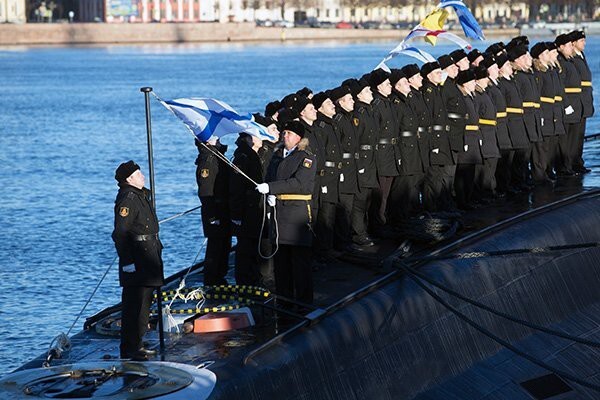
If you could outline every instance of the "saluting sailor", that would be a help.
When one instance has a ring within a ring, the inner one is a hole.
[[[138,165],[132,161],[120,164],[114,175],[120,188],[115,201],[115,213],[114,230],[112,235],[119,258],[119,280],[122,287],[122,317],[120,354],[121,358],[129,358],[140,361],[147,360],[149,355],[155,355],[155,351],[143,348],[142,340],[147,328],[149,317],[149,312],[154,290],[163,285],[163,264],[161,256],[163,246],[158,238],[159,226],[157,217],[149,199],[150,191],[144,187],[145,179]]]
[[[305,131],[303,126],[300,122],[292,120],[286,123],[283,128],[284,142],[284,148],[277,150],[272,159],[267,173],[266,182],[258,185],[256,189],[263,194],[269,194],[269,201],[271,205],[275,204],[276,217],[278,228],[278,249],[274,258],[275,282],[278,294],[307,303],[312,303],[313,297],[312,269],[311,262],[311,249],[313,234],[311,227],[312,219],[311,203],[316,171],[316,158],[306,150],[309,143],[307,139],[303,140]]]

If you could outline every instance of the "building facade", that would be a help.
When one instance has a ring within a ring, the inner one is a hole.
[[[0,0],[0,23],[22,23],[26,22],[26,4],[25,0]]]

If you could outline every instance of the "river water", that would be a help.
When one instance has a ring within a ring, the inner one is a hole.
[[[392,42],[334,42],[267,44],[161,45],[61,48],[0,48],[0,228],[0,376],[45,351],[55,336],[68,330],[97,284],[116,256],[111,237],[114,199],[117,189],[113,171],[122,160],[135,159],[147,172],[147,162],[144,99],[139,87],[151,86],[161,98],[192,97],[212,97],[225,101],[242,113],[263,111],[266,104],[306,85],[316,91],[332,88],[348,77],[356,77],[372,69],[396,45]],[[193,138],[179,121],[156,101],[152,100],[157,208],[160,219],[197,206],[194,160],[197,152]],[[186,267],[196,260],[202,240],[200,217],[198,212],[162,225],[166,276]],[[80,330],[85,317],[121,300],[116,269],[114,265],[71,334]],[[588,165],[598,167],[584,178],[585,186],[600,186],[600,141],[586,143],[585,157]],[[588,38],[588,59],[596,77],[600,71],[600,39]],[[588,133],[600,133],[600,117],[588,120]],[[450,46],[440,45],[430,49],[434,57],[454,49]],[[392,61],[389,66],[400,66],[414,61],[403,57]],[[476,43],[482,50],[490,43]],[[596,110],[600,95],[596,92]]]

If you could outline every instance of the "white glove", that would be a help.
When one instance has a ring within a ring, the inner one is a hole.
[[[256,190],[260,193],[262,194],[266,194],[269,193],[269,185],[266,183],[261,183],[256,186]]]
[[[242,224],[241,220],[231,220],[232,223],[237,226],[241,226],[241,222]]]
[[[267,200],[268,205],[272,207],[275,207],[276,203],[276,196],[274,195],[268,195]]]
[[[464,145],[464,151],[467,152],[469,147],[468,145]]]

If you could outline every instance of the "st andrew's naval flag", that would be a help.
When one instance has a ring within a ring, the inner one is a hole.
[[[230,134],[236,134],[244,132],[261,139],[275,141],[275,137],[267,132],[267,128],[255,122],[251,114],[245,115],[238,114],[234,109],[224,102],[215,99],[207,98],[180,98],[172,100],[160,100],[161,103],[174,114],[189,128],[199,141],[205,142],[212,136],[221,137]]]

